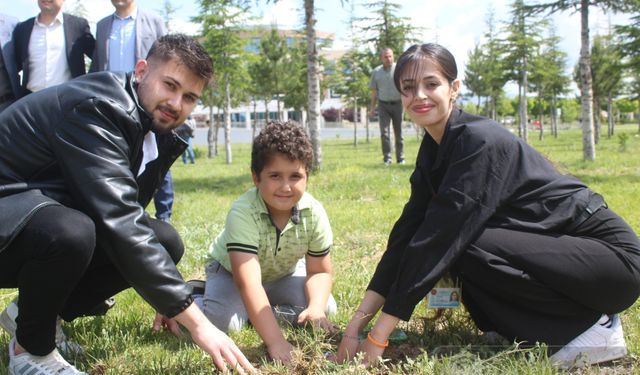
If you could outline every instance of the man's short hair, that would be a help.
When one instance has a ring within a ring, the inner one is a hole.
[[[183,34],[169,34],[161,37],[154,42],[147,55],[146,59],[151,60],[156,59],[165,62],[174,59],[179,63],[187,67],[192,73],[201,78],[207,83],[210,81],[213,74],[213,64],[210,57],[202,45],[195,39]]]
[[[264,168],[271,160],[278,153],[282,154],[291,161],[299,161],[304,164],[307,176],[312,168],[313,158],[313,149],[307,133],[299,124],[294,121],[270,121],[262,130],[253,142],[251,158],[251,170],[258,176]]]

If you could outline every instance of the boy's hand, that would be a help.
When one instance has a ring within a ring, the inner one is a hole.
[[[284,365],[288,365],[291,363],[292,357],[291,355],[294,348],[288,341],[285,340],[281,342],[274,345],[271,345],[267,347],[269,355],[274,361],[281,361]]]
[[[337,328],[333,323],[328,320],[323,310],[318,310],[308,307],[299,314],[297,324],[302,325],[307,322],[308,322],[317,327],[321,328],[325,331],[329,333],[333,333],[337,332]]]

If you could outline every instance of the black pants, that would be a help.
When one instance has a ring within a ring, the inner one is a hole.
[[[57,315],[68,321],[87,314],[106,299],[129,287],[127,283],[102,249],[96,246],[96,232],[94,224],[90,218],[81,212],[62,206],[48,206],[38,211],[31,219],[7,249],[0,253],[0,288],[19,288],[17,328],[17,340],[27,351],[35,355],[46,355],[55,348],[55,328]],[[177,264],[185,250],[178,234],[170,224],[149,218],[149,223],[162,244]]]
[[[452,274],[462,282],[462,301],[479,328],[484,331],[496,331],[511,340],[533,344],[537,342],[546,343],[554,350],[566,344],[595,323],[603,313],[610,314],[621,312],[633,304],[640,294],[640,246],[638,238],[630,227],[610,209],[600,209],[570,234],[531,233],[497,228],[487,228],[452,268]]]

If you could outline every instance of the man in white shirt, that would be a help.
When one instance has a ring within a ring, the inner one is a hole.
[[[65,0],[38,0],[38,5],[41,11],[37,16],[20,23],[16,26],[12,38],[14,46],[16,64],[18,71],[22,71],[22,90],[20,96],[68,81],[73,78],[86,73],[84,56],[92,57],[95,42],[86,19],[60,12]]]

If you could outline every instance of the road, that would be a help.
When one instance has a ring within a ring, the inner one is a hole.
[[[353,129],[345,128],[325,128],[321,130],[321,139],[325,140],[336,139],[353,139]],[[234,144],[251,143],[251,129],[241,128],[232,128],[231,133],[231,142]],[[195,132],[194,145],[207,145],[207,128],[197,128]],[[377,124],[374,124],[375,127],[370,127],[370,135],[371,139],[379,139],[379,130]],[[403,137],[415,135],[415,128],[411,127],[403,127]],[[358,129],[358,139],[363,140],[366,136],[365,129]],[[220,128],[219,133],[218,144],[224,144],[224,132]]]

